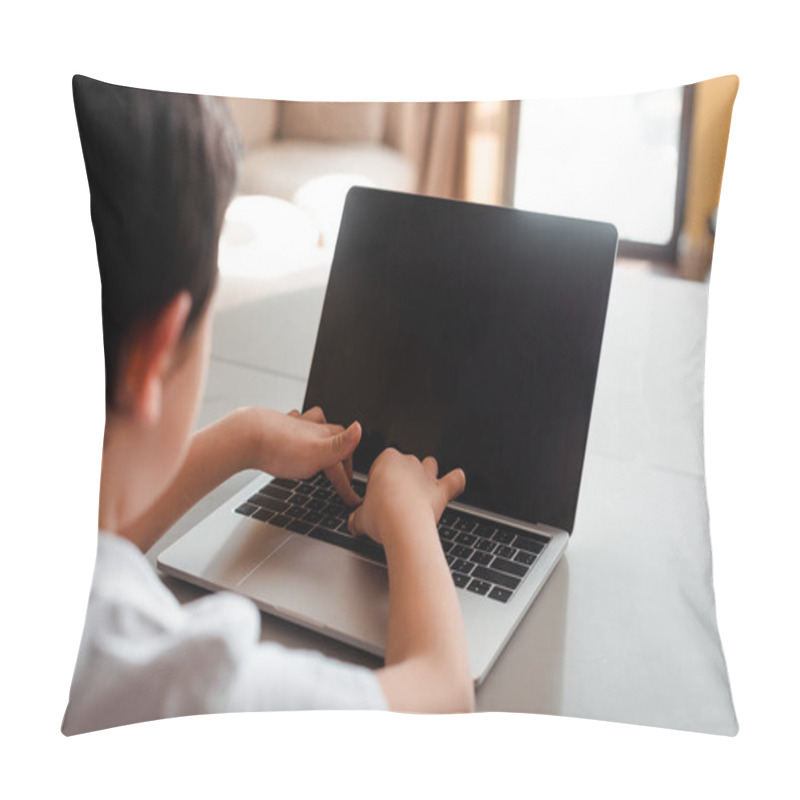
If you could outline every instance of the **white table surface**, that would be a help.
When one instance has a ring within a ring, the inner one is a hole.
[[[575,530],[565,555],[477,694],[477,709],[547,713],[724,734],[734,734],[737,728],[723,655],[717,631],[712,582],[702,443],[702,402],[707,286],[618,266],[614,276]],[[324,294],[324,280],[294,290],[287,284],[276,294],[223,309],[216,315],[208,380],[198,425],[203,425],[242,404],[259,404],[285,411],[302,405]],[[376,667],[376,658],[277,619],[262,615],[262,638]],[[254,476],[249,472],[233,477],[194,508],[147,554],[152,563],[160,551]],[[166,576],[164,580],[183,602],[203,592]]]

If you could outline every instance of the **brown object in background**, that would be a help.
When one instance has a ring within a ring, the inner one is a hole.
[[[368,142],[379,143],[383,140],[386,127],[386,104],[381,102],[314,102],[282,101],[277,136],[282,139],[307,139],[338,142]]]
[[[249,149],[261,144],[265,144],[275,137],[278,127],[280,110],[278,101],[245,98],[225,97],[235,121],[245,148]]]
[[[715,237],[708,223],[720,202],[721,187],[734,101],[738,90],[739,80],[737,76],[732,75],[696,83],[684,219],[678,254],[678,271],[681,277],[705,281],[710,271]]]
[[[478,101],[474,102],[389,103],[386,140],[412,160],[418,170],[418,192],[427,195],[501,205],[506,197],[508,133],[513,104],[508,101]]]

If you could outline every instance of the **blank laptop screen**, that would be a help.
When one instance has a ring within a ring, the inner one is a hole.
[[[330,276],[304,406],[321,405],[328,419],[346,425],[357,418],[363,427],[363,438],[353,458],[356,470],[367,473],[373,460],[387,445],[418,456],[436,455],[442,473],[458,466],[465,470],[468,488],[458,501],[532,523],[545,523],[571,532],[573,527],[617,241],[616,230],[610,225],[481,205],[355,187],[348,195]]]

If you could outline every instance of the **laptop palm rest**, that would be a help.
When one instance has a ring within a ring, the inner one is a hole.
[[[291,537],[237,586],[236,590],[251,598],[269,612],[323,632],[337,639],[356,645],[376,654],[382,654],[385,648],[388,613],[388,573],[384,567],[367,561],[347,551],[323,542],[298,536]]]

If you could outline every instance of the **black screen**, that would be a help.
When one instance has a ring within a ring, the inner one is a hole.
[[[354,456],[355,469],[367,473],[373,460],[387,445],[420,457],[435,455],[442,473],[461,466],[467,475],[467,488],[459,501],[532,523],[546,523],[571,532],[574,521],[617,240],[614,226],[501,208],[358,187],[348,194],[330,275],[304,406],[321,405],[328,419],[346,425],[357,419],[363,427],[363,438]]]

